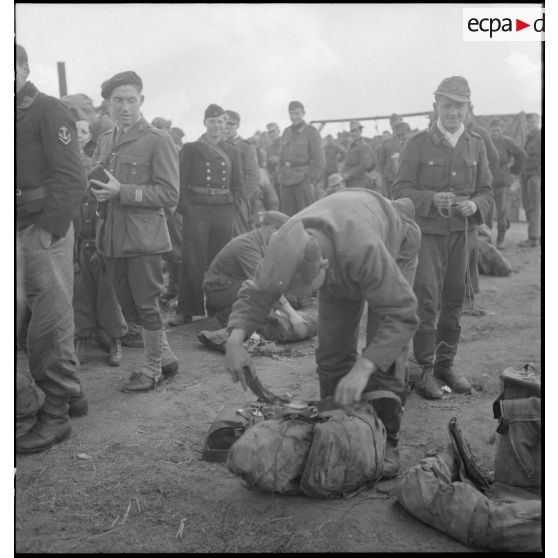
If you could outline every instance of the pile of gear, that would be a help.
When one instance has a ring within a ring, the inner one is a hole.
[[[450,447],[436,456],[426,458],[405,473],[399,485],[397,496],[403,507],[416,518],[467,545],[501,551],[540,551],[542,547],[541,464],[541,406],[540,377],[527,364],[521,372],[508,367],[501,375],[502,392],[493,405],[494,417],[500,421],[497,430],[499,436],[494,464],[494,478],[482,471],[454,417],[449,422]]]
[[[247,384],[260,399],[256,402],[249,402],[239,408],[224,411],[212,424],[206,438],[203,458],[210,461],[227,462],[228,468],[243,479],[247,484],[266,492],[286,494],[301,494],[321,498],[346,496],[382,478],[386,443],[386,429],[376,413],[373,404],[374,396],[371,392],[369,399],[352,408],[340,408],[329,398],[316,402],[293,401],[289,395],[277,396],[262,386],[258,378],[247,371]]]

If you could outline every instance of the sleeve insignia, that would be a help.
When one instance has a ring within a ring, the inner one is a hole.
[[[63,126],[59,129],[58,134],[58,140],[65,145],[69,145],[72,139],[71,135],[69,132],[68,128],[64,126]]]

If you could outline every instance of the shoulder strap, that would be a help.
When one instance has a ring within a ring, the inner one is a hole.
[[[232,169],[232,163],[229,156],[226,152],[216,145],[212,144],[206,140],[206,138],[202,136],[199,141],[203,143],[209,150],[217,154],[224,159],[227,166],[230,172]]]

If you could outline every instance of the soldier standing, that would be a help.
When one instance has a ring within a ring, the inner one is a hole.
[[[525,210],[528,223],[528,239],[518,244],[522,247],[535,247],[540,245],[541,227],[541,133],[539,126],[540,122],[539,115],[535,113],[529,113],[526,118],[528,134],[527,135],[524,148],[527,154],[527,158],[524,171],[521,176],[522,198],[522,202]]]
[[[279,160],[281,145],[281,132],[279,126],[273,122],[266,125],[267,133],[271,142],[270,144],[266,146],[267,163],[266,167],[269,174],[270,180],[277,194],[278,198],[280,198],[280,188],[278,180],[279,164]]]
[[[281,211],[290,217],[314,202],[317,198],[317,189],[323,178],[323,173],[325,166],[325,155],[319,132],[304,121],[305,112],[303,104],[298,101],[291,101],[288,106],[289,114],[292,124],[284,130],[281,141],[281,148],[279,160],[279,175]]]
[[[102,84],[101,95],[110,105],[111,117],[116,124],[112,129],[101,135],[93,158],[104,165],[107,182],[91,180],[93,194],[101,206],[96,239],[97,250],[102,254],[121,307],[134,306],[143,327],[144,359],[138,370],[134,371],[122,390],[128,392],[152,390],[162,380],[178,373],[178,362],[167,341],[158,300],[163,288],[162,254],[172,250],[164,210],[176,205],[178,200],[178,166],[176,150],[170,137],[152,126],[143,118],[140,111],[144,101],[142,79],[134,71],[125,71],[114,76]]]
[[[204,120],[206,131],[198,141],[186,143],[179,154],[180,186],[179,209],[183,215],[183,272],[176,314],[168,323],[177,326],[192,322],[193,316],[205,315],[204,298],[202,286],[204,274],[215,256],[233,237],[233,226],[236,208],[243,198],[240,155],[237,149],[224,141],[225,115],[223,108],[212,103],[205,111]]]
[[[393,135],[388,137],[383,140],[378,149],[377,160],[378,158],[378,168],[381,174],[386,197],[393,200],[392,191],[392,187],[396,177],[400,154],[407,139],[410,129],[409,124],[402,121],[392,123]]]
[[[359,122],[354,120],[350,122],[350,132],[352,141],[345,158],[343,169],[341,176],[345,182],[347,188],[355,187],[371,189],[372,183],[368,173],[374,166],[374,157],[370,147],[362,135],[363,125]]]
[[[225,127],[224,136],[227,143],[235,147],[239,152],[240,156],[242,180],[242,196],[239,196],[239,201],[236,210],[233,227],[233,236],[237,236],[245,233],[252,229],[253,223],[252,218],[255,201],[259,191],[259,169],[256,148],[249,142],[243,139],[238,135],[238,131],[240,123],[240,117],[237,112],[230,110],[225,110]]]
[[[525,163],[527,155],[525,151],[520,147],[510,138],[502,134],[503,122],[499,119],[494,119],[490,124],[490,130],[491,138],[499,154],[500,165],[493,175],[493,187],[497,216],[497,248],[501,250],[504,246],[505,235],[510,226],[508,214],[509,212],[509,196],[512,180],[512,174],[519,175]]]
[[[450,386],[456,393],[471,393],[471,386],[467,379],[452,368],[461,330],[460,321],[465,294],[465,281],[469,250],[468,240],[476,224],[480,224],[492,205],[491,177],[484,143],[479,135],[466,129],[463,123],[470,100],[470,89],[464,77],[454,76],[443,80],[435,92],[434,108],[437,112],[437,121],[428,129],[409,139],[402,153],[397,177],[393,187],[394,198],[410,197],[415,204],[417,224],[421,227],[422,239],[414,287],[418,302],[419,327],[413,339],[414,356],[422,369],[422,376],[416,385],[417,392],[429,399],[440,399],[443,394],[434,376]]]
[[[85,173],[80,157],[75,124],[69,111],[60,101],[42,93],[27,79],[30,73],[26,50],[16,44],[16,207],[17,241],[24,294],[30,315],[27,337],[27,350],[30,372],[36,384],[46,395],[40,410],[37,395],[27,379],[17,372],[16,419],[16,452],[21,453],[41,452],[68,438],[72,432],[69,417],[71,400],[77,401],[85,415],[87,403],[76,374],[78,362],[73,343],[74,327],[72,304],[73,278],[73,250],[74,242],[72,220],[81,202],[86,183]]]

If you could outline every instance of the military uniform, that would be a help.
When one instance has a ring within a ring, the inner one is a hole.
[[[111,340],[123,337],[127,331],[127,325],[116,297],[110,278],[100,255],[96,252],[95,241],[97,218],[96,209],[98,204],[91,193],[87,191],[74,222],[75,238],[75,253],[79,270],[74,279],[74,290],[73,301],[75,332],[75,338],[89,338],[95,333],[98,327],[102,328]]]
[[[281,148],[279,162],[279,175],[281,211],[290,216],[311,204],[316,200],[316,185],[322,181],[325,164],[325,157],[320,134],[314,127],[303,122],[297,126],[291,125],[284,130],[281,140]]]
[[[377,159],[378,169],[382,175],[383,185],[387,199],[393,199],[392,192],[392,187],[397,174],[397,165],[396,161],[400,155],[407,138],[395,135],[384,139],[378,148]]]
[[[499,154],[500,165],[493,173],[493,186],[495,202],[497,214],[497,224],[499,240],[503,241],[505,232],[510,227],[509,216],[509,194],[512,181],[511,174],[519,175],[524,165],[527,155],[525,151],[520,147],[510,138],[506,136],[501,136],[498,138],[494,138],[493,142]]]
[[[413,208],[411,201],[391,203],[380,194],[366,189],[348,189],[323,198],[290,219],[272,238],[254,280],[242,285],[228,322],[228,329],[240,328],[249,336],[264,320],[273,304],[289,285],[298,260],[296,252],[301,241],[291,235],[301,223],[304,231],[315,238],[329,264],[325,281],[318,294],[318,347],[315,351],[321,398],[332,396],[339,381],[351,370],[357,359],[359,327],[364,306],[368,302],[366,347],[361,354],[379,367],[371,376],[364,391],[386,390],[395,394],[404,405],[407,392],[406,385],[407,345],[417,327],[416,299],[411,287],[417,262],[420,232],[412,218]],[[388,401],[378,412],[386,427],[389,442],[396,445],[402,413],[400,405],[390,405]]]
[[[279,167],[279,162],[274,161],[270,161],[270,157],[275,157],[279,158],[280,154],[281,146],[281,138],[276,138],[278,139],[273,140],[269,146],[265,149],[266,153],[266,168],[270,178],[271,183],[275,190],[278,198],[280,194],[280,188],[278,179]]]
[[[185,316],[205,315],[202,284],[204,274],[212,260],[219,251],[233,237],[233,225],[236,207],[243,197],[240,155],[237,149],[225,142],[221,142],[216,146],[210,145],[203,135],[200,140],[185,144],[180,153],[180,210],[183,215],[183,283],[180,289],[177,311]]]
[[[150,388],[155,386],[166,366],[174,366],[176,359],[169,347],[163,327],[163,322],[158,300],[163,288],[162,254],[172,249],[165,217],[165,208],[176,206],[178,199],[178,168],[176,151],[170,137],[149,124],[142,116],[123,134],[117,126],[101,135],[93,158],[97,162],[101,162],[121,184],[118,198],[99,204],[101,208],[96,237],[97,251],[102,254],[119,302],[126,316],[133,315],[143,328],[143,336],[145,358],[139,372],[152,380]],[[124,389],[134,390],[133,385],[129,384]]]
[[[236,236],[249,231],[252,226],[252,220],[253,206],[259,190],[259,169],[256,150],[254,146],[239,136],[231,140],[226,142],[233,146],[239,151],[240,157],[242,181],[242,196],[239,196],[239,203],[236,209],[235,217],[233,227],[233,235]]]
[[[413,341],[415,356],[420,366],[432,369],[434,358],[434,347],[439,346],[436,358],[437,365],[448,367],[452,365],[460,334],[460,319],[465,293],[465,278],[468,249],[468,238],[474,230],[475,224],[481,224],[484,216],[490,210],[493,198],[491,185],[492,179],[487,160],[485,146],[480,136],[465,129],[454,148],[447,142],[435,122],[428,130],[421,132],[409,139],[401,155],[398,173],[393,189],[394,198],[411,197],[416,207],[416,220],[422,232],[422,240],[414,288],[419,303],[418,310],[420,324]],[[470,218],[461,217],[452,208],[448,215],[442,215],[433,204],[433,197],[436,192],[453,192],[459,200],[472,200],[477,205],[478,211]]]
[[[18,440],[16,450],[25,452],[40,451],[48,447],[39,430],[51,424],[57,425],[55,443],[69,434],[68,409],[69,400],[82,392],[76,373],[78,364],[73,342],[74,330],[72,305],[73,275],[72,253],[74,244],[72,220],[80,204],[86,184],[85,172],[81,162],[75,124],[69,110],[58,100],[42,93],[30,82],[26,82],[16,96],[16,210],[17,240],[21,255],[23,282],[27,305],[31,313],[27,336],[27,349],[30,371],[36,384],[46,395],[37,423],[29,433]],[[39,411],[37,397],[29,383],[18,381],[16,407],[17,419],[21,418],[20,409],[25,407],[25,414],[32,419]]]
[[[364,138],[360,139],[352,143],[347,152],[344,163],[342,176],[343,176],[347,188],[355,187],[362,188],[371,188],[372,183],[368,173],[374,166],[374,159],[372,151],[370,147]]]
[[[527,158],[524,171],[521,176],[522,198],[523,207],[524,207],[528,224],[528,239],[534,244],[540,243],[541,229],[541,131],[539,129],[530,131],[526,139],[524,148],[527,154]]]

